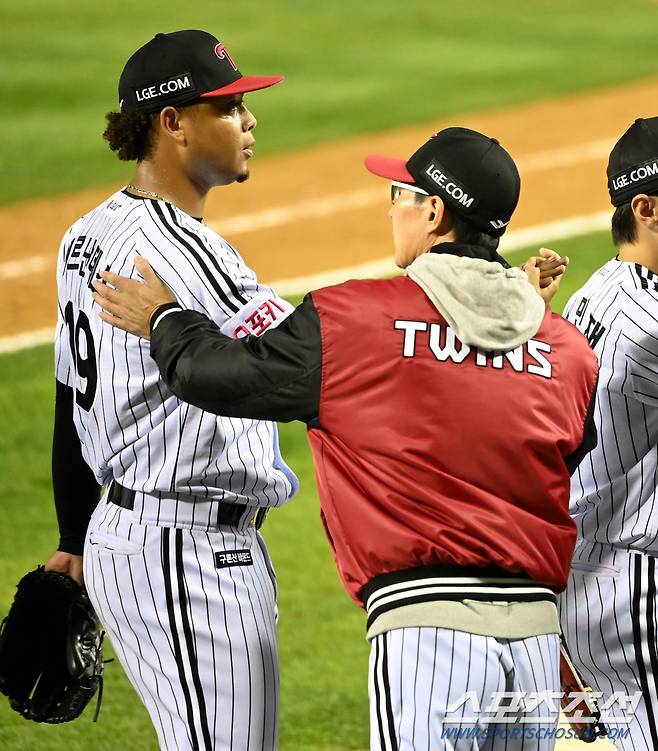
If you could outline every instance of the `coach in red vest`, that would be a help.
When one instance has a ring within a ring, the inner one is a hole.
[[[112,287],[97,285],[97,301],[106,308],[105,319],[123,329],[151,338],[151,352],[167,384],[181,399],[221,415],[307,422],[327,536],[344,586],[368,614],[368,637],[372,643],[370,678],[372,749],[452,749],[460,727],[490,734],[494,748],[550,749],[536,728],[551,729],[557,721],[557,705],[516,706],[513,718],[494,702],[498,691],[558,692],[558,623],[554,595],[565,587],[575,541],[575,528],[568,511],[570,474],[597,440],[591,416],[597,373],[596,358],[576,328],[551,311],[523,271],[513,268],[495,251],[519,199],[520,180],[514,161],[496,140],[464,128],[449,128],[435,135],[406,161],[378,156],[366,158],[368,170],[392,181],[392,224],[396,262],[407,274],[393,279],[352,281],[312,292],[290,317],[260,337],[231,338],[200,313],[182,310],[169,296],[145,262],[137,261],[146,285],[104,273]],[[521,714],[526,730],[514,740],[507,731]],[[249,330],[250,321],[236,321],[236,332]]]

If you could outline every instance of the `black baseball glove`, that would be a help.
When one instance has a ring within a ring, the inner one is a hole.
[[[87,594],[73,579],[64,574],[45,570],[41,566],[23,577],[17,585],[17,591],[9,613],[0,626],[0,691],[9,697],[11,707],[26,718],[37,722],[56,723],[67,722],[78,717],[102,684],[102,633]]]

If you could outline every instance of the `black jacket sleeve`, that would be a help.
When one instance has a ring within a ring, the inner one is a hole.
[[[81,447],[73,419],[73,390],[56,380],[56,393],[52,456],[52,483],[60,536],[58,550],[73,554],[82,555],[85,536],[90,517],[100,497],[100,488],[91,470],[82,457]]]
[[[221,333],[218,327],[204,315],[196,312],[167,310],[165,316],[158,310],[152,319],[151,355],[158,365],[162,377],[173,393],[181,399],[207,411],[230,417],[242,417],[287,422],[297,419],[308,423],[317,418],[319,409],[322,361],[320,323],[312,298],[309,294],[298,308],[277,327],[258,337],[252,335],[241,339],[233,339]]]
[[[596,447],[598,440],[598,436],[594,418],[594,413],[597,389],[595,384],[588,408],[584,424],[583,437],[581,443],[573,453],[565,457],[565,462],[569,471],[572,476],[580,463],[589,452]]]

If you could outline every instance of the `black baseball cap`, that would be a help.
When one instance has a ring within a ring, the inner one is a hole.
[[[607,170],[609,195],[613,206],[619,206],[630,201],[634,196],[641,193],[650,194],[658,194],[658,116],[646,119],[638,118],[620,138],[611,151]]]
[[[398,182],[414,185],[429,195],[438,195],[451,210],[477,229],[498,238],[504,233],[518,202],[520,190],[520,177],[514,161],[497,139],[488,137],[476,131],[460,127],[450,127],[435,134],[406,161],[384,156],[370,155],[365,158],[366,168],[374,174]]]
[[[199,99],[243,93],[269,87],[283,80],[283,76],[246,76],[241,74],[234,60],[220,41],[210,33],[198,30],[184,30],[170,33],[159,33],[130,57],[124,68],[119,81],[119,98],[122,111],[154,113],[169,105],[181,106]]]

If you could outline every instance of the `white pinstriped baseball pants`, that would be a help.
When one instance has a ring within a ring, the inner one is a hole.
[[[130,680],[149,713],[156,730],[160,747],[169,751],[274,751],[278,745],[278,704],[279,684],[275,613],[275,581],[264,544],[253,527],[239,530],[222,526],[214,532],[138,524],[133,521],[132,512],[101,500],[90,522],[84,553],[84,576],[90,599]],[[214,554],[229,551],[250,551],[253,564],[216,568]]]
[[[513,640],[498,639],[449,629],[424,627],[395,629],[375,637],[371,645],[369,678],[371,751],[550,751],[556,742],[550,736],[558,721],[559,711],[545,703],[526,713],[524,725],[490,723],[482,716],[475,718],[474,703],[459,701],[466,695],[475,696],[484,710],[495,697],[495,692],[525,691],[535,693],[559,691],[559,640],[556,634]],[[461,728],[463,736],[455,736]],[[525,726],[525,736],[519,731]]]
[[[576,548],[567,590],[559,599],[560,619],[565,640],[574,664],[588,685],[604,694],[599,703],[605,705],[616,691],[631,696],[637,692],[643,692],[631,724],[606,722],[606,726],[615,731],[614,744],[624,751],[656,751],[658,747],[658,613],[656,597],[656,559],[641,553],[605,545],[580,541]],[[623,716],[622,707],[615,701],[610,708],[615,716]],[[627,738],[621,731],[631,731]]]

